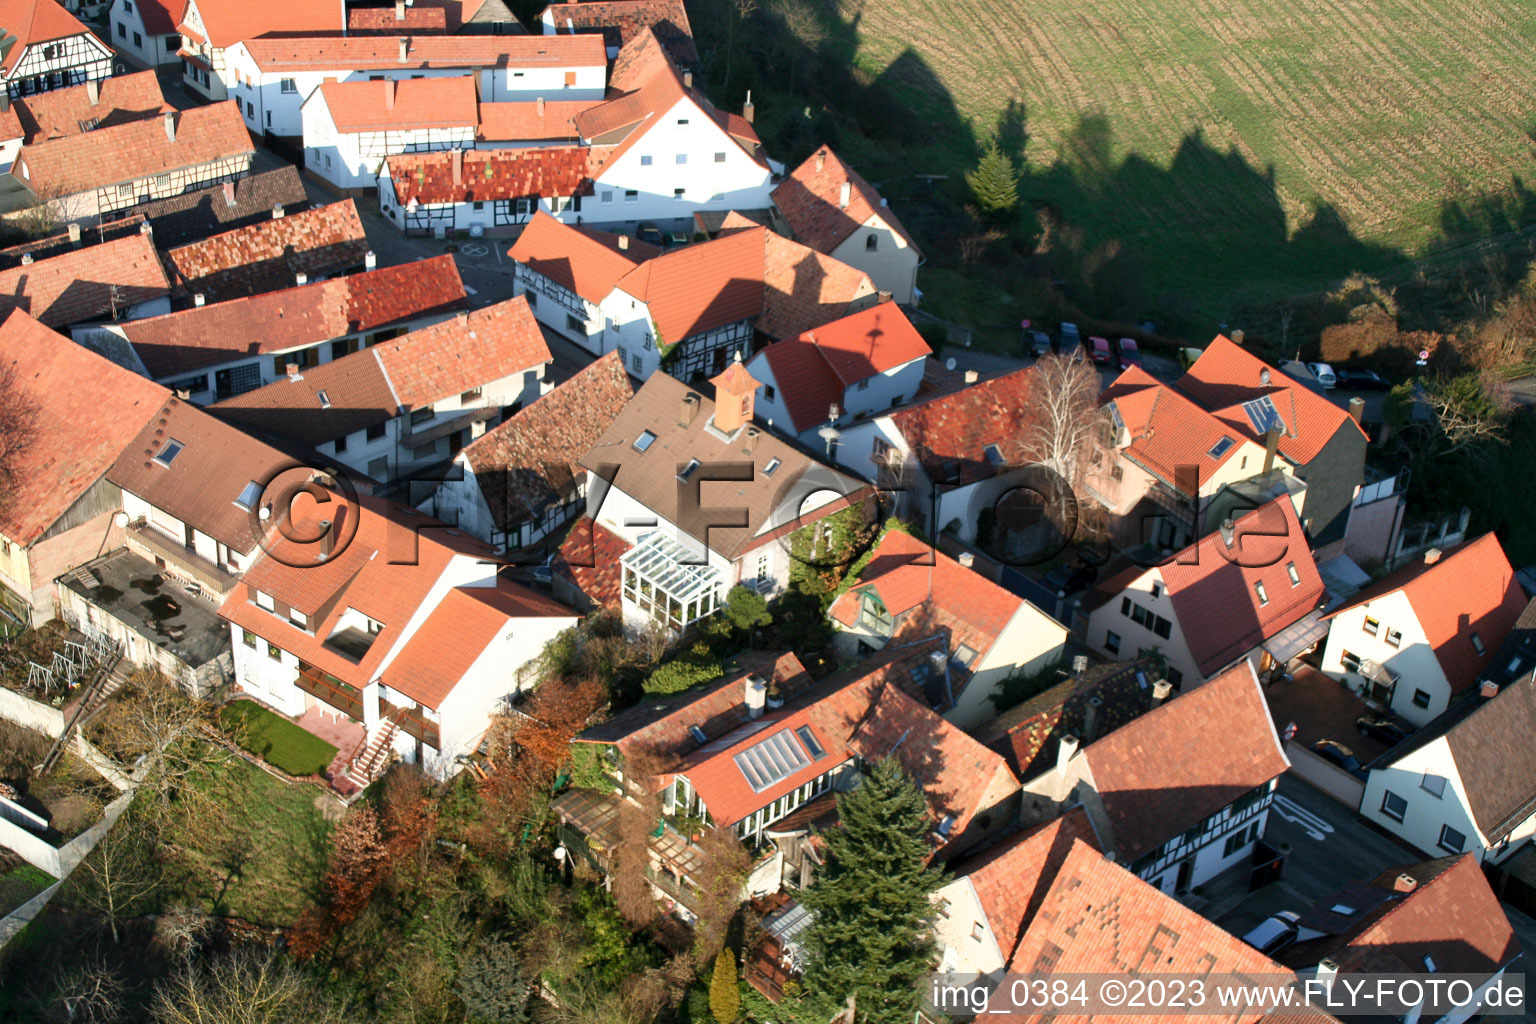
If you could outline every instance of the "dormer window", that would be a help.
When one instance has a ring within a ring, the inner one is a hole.
[[[330,408],[332,403],[326,391],[322,389],[316,392],[317,398],[322,409],[326,409]]]
[[[233,503],[248,512],[254,508],[262,492],[262,487],[257,481],[251,481],[244,487]]]
[[[163,467],[169,467],[175,459],[185,447],[183,443],[170,438],[155,457],[153,461]]]
[[[1480,656],[1485,654],[1486,650],[1485,646],[1478,632],[1473,632],[1470,636],[1471,641],[1476,653]]]
[[[1291,584],[1294,587],[1299,585],[1301,581],[1297,567],[1294,562],[1288,562],[1286,565],[1287,574]]]
[[[701,464],[698,459],[690,459],[678,474],[678,479],[684,482],[688,481],[692,474],[698,469]]]
[[[255,593],[255,601],[258,607],[270,611],[275,611],[275,601],[272,596],[258,590]]]
[[[1259,601],[1261,607],[1269,604],[1269,599],[1265,585],[1262,581],[1256,581],[1254,585],[1254,589]]]

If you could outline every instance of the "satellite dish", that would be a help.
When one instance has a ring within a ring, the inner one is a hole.
[[[117,527],[124,528],[128,525],[129,517],[125,511],[118,511],[114,516],[114,522]]]
[[[270,519],[272,513],[270,505],[260,507],[258,514],[259,519],[264,522]]]
[[[563,863],[567,855],[567,850],[563,845],[557,847],[553,852],[554,859],[558,865]]]
[[[945,360],[945,368],[950,371],[955,371],[957,364],[955,357],[951,357]]]

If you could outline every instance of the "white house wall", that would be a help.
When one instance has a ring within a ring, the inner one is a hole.
[[[1407,598],[1399,591],[1374,600],[1367,605],[1346,610],[1331,620],[1321,667],[1325,674],[1346,680],[1357,692],[1369,685],[1362,675],[1344,670],[1342,655],[1346,652],[1385,666],[1400,676],[1392,696],[1391,710],[1414,725],[1422,727],[1445,710],[1450,700],[1450,686]],[[1385,638],[1389,629],[1401,630],[1403,642],[1397,647],[1388,644]],[[1379,636],[1372,636],[1363,629],[1367,616],[1380,622]],[[1415,706],[1413,699],[1416,689],[1430,694],[1427,708]],[[1463,638],[1453,638],[1451,642],[1463,642]]]
[[[296,686],[298,671],[298,658],[285,651],[280,651],[280,660],[273,660],[267,654],[267,640],[257,635],[254,649],[243,643],[243,627],[231,624],[231,641],[236,679],[244,691],[289,716],[297,716],[305,710],[305,693]]]
[[[868,274],[877,290],[890,292],[894,301],[908,304],[913,303],[917,268],[921,258],[903,236],[896,232],[878,215],[872,215],[831,253],[834,258]],[[876,248],[871,250],[868,243],[872,237]]]
[[[932,898],[935,908],[933,928],[940,954],[940,969],[950,971],[958,975],[988,974],[1005,968],[1004,956],[990,921],[981,905],[969,876],[962,876],[951,881],[935,892]],[[980,939],[975,936],[978,924],[981,929]]]
[[[1013,675],[1033,675],[1060,660],[1069,631],[1058,622],[1027,602],[1022,602],[991,648],[974,662],[972,677],[952,710],[944,717],[961,728],[970,729],[995,716],[996,708],[988,699],[1003,681]]]
[[[115,46],[130,53],[140,62],[151,66],[181,63],[178,54],[182,38],[179,34],[155,35],[147,32],[143,24],[140,9],[140,0],[113,0],[110,10],[110,42]]]
[[[1096,652],[1115,660],[1135,660],[1142,650],[1157,648],[1170,667],[1183,674],[1177,685],[1186,688],[1203,683],[1204,678],[1182,634],[1182,629],[1165,586],[1160,597],[1154,599],[1150,593],[1153,582],[1162,583],[1161,572],[1155,567],[1149,570],[1090,614],[1085,643]],[[1122,613],[1122,600],[1128,596],[1137,604],[1171,622],[1170,637],[1165,639]],[[1110,650],[1106,643],[1107,634],[1112,631],[1120,637],[1118,652]]]

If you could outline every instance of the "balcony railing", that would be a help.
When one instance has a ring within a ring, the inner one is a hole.
[[[183,544],[177,542],[143,520],[139,520],[129,526],[132,540],[165,562],[167,572],[196,583],[216,595],[223,596],[236,584],[238,578]]]
[[[365,718],[361,691],[313,667],[301,663],[300,671],[295,683],[300,689],[359,722]]]
[[[380,713],[385,718],[397,720],[402,731],[436,750],[441,750],[439,723],[426,719],[419,708],[407,708],[392,704],[380,697]]]
[[[417,447],[432,443],[477,422],[495,418],[504,403],[499,396],[483,396],[484,406],[464,411],[446,418],[436,417],[421,424],[419,429],[411,428],[408,416],[402,424],[399,441],[402,446]]]

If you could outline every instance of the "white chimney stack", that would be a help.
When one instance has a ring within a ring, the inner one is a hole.
[[[34,261],[33,255],[29,252],[23,253],[20,259],[21,265],[26,266],[30,266]]]
[[[174,143],[176,138],[176,113],[173,111],[168,111],[163,116],[165,134],[168,140]]]
[[[88,79],[85,84],[88,100],[90,105],[94,106],[98,104],[100,97],[100,80]]]
[[[409,48],[409,38],[403,37],[398,40],[398,60],[402,63],[406,62],[408,58]]]
[[[274,205],[272,209],[272,215],[273,219],[281,219],[285,214],[285,210],[283,204],[279,203]]]
[[[756,674],[747,676],[745,690],[745,701],[748,718],[754,720],[759,718],[763,715],[766,703],[767,691],[767,683],[764,678]]]
[[[295,283],[299,286],[306,285],[308,281],[307,273],[301,271],[295,274]]]
[[[395,21],[404,21],[406,16],[406,3],[402,0],[397,0],[395,7]]]
[[[376,269],[377,264],[377,257],[374,251],[370,250],[365,253],[365,269],[370,270]]]
[[[206,297],[204,293],[197,293],[193,295],[194,307],[203,307],[206,303]]]
[[[851,201],[851,181],[845,181],[840,184],[839,199],[839,209],[847,209]]]
[[[962,567],[969,568],[973,568],[975,557],[972,552],[966,551],[957,554],[957,561]]]
[[[1079,739],[1071,735],[1062,735],[1058,741],[1058,748],[1057,767],[1058,771],[1064,771],[1069,763],[1076,754],[1080,745]]]

